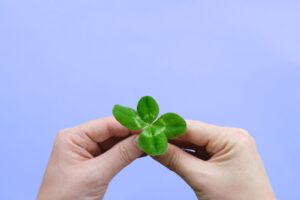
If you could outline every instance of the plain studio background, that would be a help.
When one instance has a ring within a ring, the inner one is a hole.
[[[211,123],[245,128],[256,138],[257,144],[278,199],[297,199],[300,195],[299,184],[300,94],[300,4],[298,0],[222,1],[181,1],[177,0],[155,1],[47,0],[0,0],[0,7],[0,149],[1,154],[0,173],[0,200],[34,199],[43,175],[56,133],[64,127],[70,127],[89,120],[110,115],[112,106],[117,103],[134,107],[139,98],[144,95],[153,95],[161,107],[161,113],[173,110],[187,119],[196,119]],[[111,183],[106,195],[108,200],[127,199],[195,199],[193,192],[179,177],[149,158],[143,158],[138,160],[117,175]]]

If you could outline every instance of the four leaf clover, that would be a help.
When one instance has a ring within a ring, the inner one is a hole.
[[[152,156],[161,155],[165,153],[167,149],[168,143],[168,139],[173,139],[184,134],[186,130],[186,123],[184,119],[175,113],[170,112],[162,115],[157,119],[159,112],[159,107],[157,103],[153,97],[149,96],[143,96],[139,101],[137,105],[137,110],[132,109],[132,108],[119,105],[115,105],[113,108],[113,114],[116,120],[125,127],[131,130],[142,130],[139,136],[138,140],[138,144],[141,149],[147,154]]]

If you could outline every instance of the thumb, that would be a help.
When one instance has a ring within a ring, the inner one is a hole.
[[[138,148],[137,143],[137,135],[134,135],[129,137],[118,143],[109,150],[104,153],[98,157],[96,158],[101,164],[102,170],[106,172],[108,176],[110,178],[111,178],[115,175],[121,170],[137,158],[141,156],[144,153]]]
[[[168,146],[167,152],[163,155],[153,157],[153,160],[154,159],[162,164],[179,175],[180,176],[187,181],[188,177],[191,177],[195,171],[200,169],[200,170],[204,168],[205,162],[201,160],[186,152],[174,145],[169,143]]]

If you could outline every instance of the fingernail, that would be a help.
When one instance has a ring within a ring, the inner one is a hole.
[[[138,140],[138,135],[135,135],[133,139],[133,141],[136,145]]]
[[[141,150],[142,152],[142,150],[139,145],[138,143],[139,135],[136,135],[133,139],[134,144],[138,147],[137,148]]]

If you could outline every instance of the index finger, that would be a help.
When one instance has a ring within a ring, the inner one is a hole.
[[[76,128],[78,128],[88,136],[94,141],[98,143],[102,142],[112,137],[122,137],[127,136],[130,134],[130,130],[122,126],[115,118],[111,117],[104,117],[106,118],[102,118],[91,121],[88,122],[77,126]]]
[[[212,142],[218,138],[222,132],[223,128],[221,127],[209,124],[195,120],[186,120],[187,124],[187,128],[186,133],[182,136],[178,138],[180,140],[187,141],[192,143],[196,145],[202,146],[206,146],[211,142]]]

